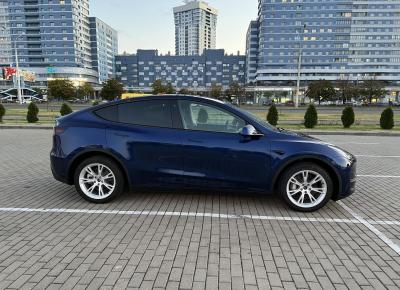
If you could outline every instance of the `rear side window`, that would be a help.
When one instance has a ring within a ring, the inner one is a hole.
[[[103,108],[96,111],[95,112],[96,115],[104,119],[109,121],[118,122],[118,106],[108,106],[110,107]]]
[[[119,113],[119,122],[130,124],[139,125],[158,127],[173,128],[172,119],[171,106],[170,101],[166,100],[156,100],[154,101],[144,101],[128,103],[120,104],[118,109]]]

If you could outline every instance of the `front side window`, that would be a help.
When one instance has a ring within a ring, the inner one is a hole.
[[[126,103],[119,105],[119,122],[124,123],[136,125],[150,126],[157,127],[172,128],[172,121],[171,106],[169,101],[156,100],[154,101],[142,101],[136,102]]]
[[[186,101],[178,101],[180,114],[181,116],[184,129],[191,130],[207,131],[211,132],[232,133],[237,133],[246,125],[245,121],[231,113],[216,107],[196,102]]]

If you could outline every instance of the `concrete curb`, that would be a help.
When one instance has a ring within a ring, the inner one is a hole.
[[[381,131],[312,131],[296,130],[292,130],[299,133],[302,133],[308,135],[330,135],[345,136],[370,136],[389,137],[400,137],[400,132],[393,132],[387,131],[389,132]]]
[[[309,135],[336,135],[341,136],[345,135],[356,136],[379,136],[396,137],[400,137],[400,132],[382,131],[354,131],[341,130],[329,131],[315,130],[317,131],[309,130],[292,130],[292,131]],[[27,129],[48,130],[52,130],[54,126],[44,125],[0,125],[0,129]]]
[[[0,125],[0,129],[31,129],[48,130],[52,130],[53,128],[53,126],[41,125],[32,126],[26,125]]]

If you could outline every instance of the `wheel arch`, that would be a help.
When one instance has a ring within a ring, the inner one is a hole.
[[[110,152],[103,150],[95,149],[97,150],[87,150],[80,153],[71,161],[69,166],[68,167],[68,171],[67,176],[69,185],[74,183],[74,173],[77,167],[78,167],[80,163],[89,158],[97,156],[101,156],[106,157],[114,161],[120,168],[124,176],[127,185],[130,187],[130,180],[128,172],[126,168],[120,160],[120,159]]]
[[[309,155],[311,156],[303,156],[291,159],[285,162],[279,169],[276,173],[273,178],[272,188],[275,193],[278,188],[280,179],[286,170],[291,167],[297,164],[302,164],[300,163],[308,162],[313,163],[320,166],[327,171],[332,179],[334,188],[332,198],[335,201],[341,190],[342,186],[342,181],[339,173],[335,167],[326,160],[320,157]]]

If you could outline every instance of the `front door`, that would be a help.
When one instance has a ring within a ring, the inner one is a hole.
[[[192,101],[185,101],[179,100],[178,107],[182,122],[181,138],[183,143],[184,168],[183,173],[190,184],[194,186],[237,189],[244,188],[258,190],[264,190],[268,184],[270,159],[269,154],[269,143],[266,137],[250,140],[240,136],[239,131],[247,124],[244,120],[225,110],[209,104]]]

